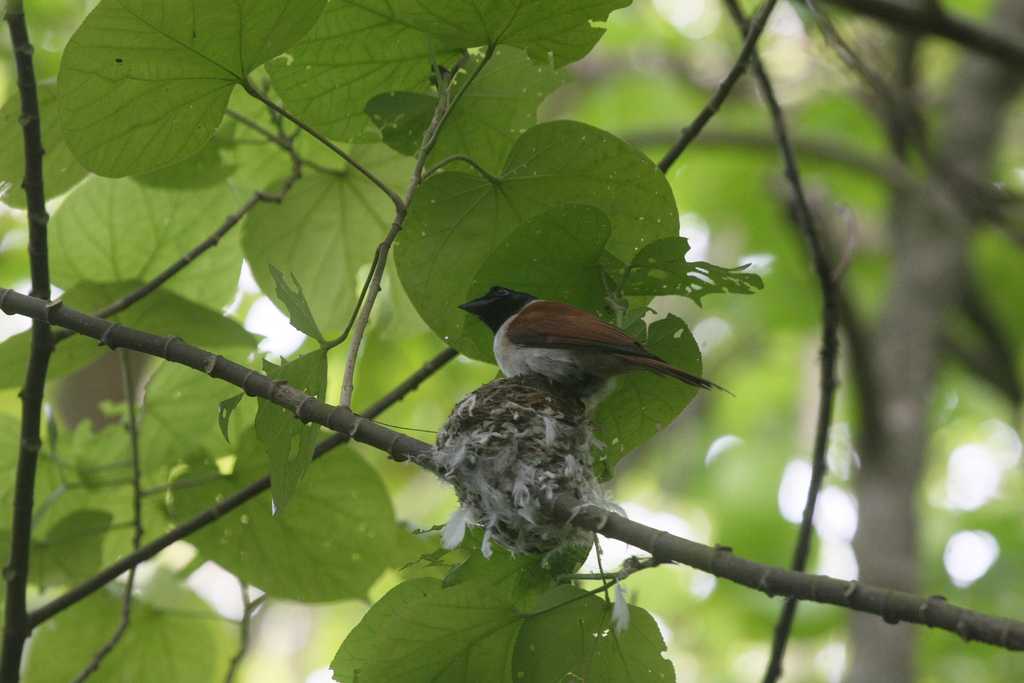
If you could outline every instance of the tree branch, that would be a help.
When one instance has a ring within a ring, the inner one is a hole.
[[[224,683],[233,683],[240,664],[245,655],[249,645],[251,618],[254,611],[258,604],[250,600],[248,594],[248,585],[243,581],[239,579],[240,590],[243,607],[243,612],[239,624],[239,648],[230,661],[228,670],[225,676]]]
[[[856,13],[871,17],[903,30],[934,35],[948,39],[974,51],[1002,61],[1018,68],[1024,67],[1024,37],[996,31],[956,17],[946,12],[934,12],[926,8],[915,8],[883,0],[824,0]]]
[[[350,155],[318,131],[310,126],[293,114],[276,103],[247,80],[241,84],[248,94],[261,102],[272,111],[287,119],[309,134],[331,150],[364,176],[388,196],[395,206],[397,212],[405,207],[402,199],[385,183],[378,176],[358,162]]]
[[[901,620],[947,630],[960,636],[1014,650],[1024,650],[1024,622],[982,614],[948,604],[940,597],[927,598],[887,589],[779,568],[738,557],[725,547],[711,548],[632,521],[613,512],[582,508],[574,498],[561,496],[552,503],[552,513],[580,528],[618,539],[650,553],[657,562],[678,562],[763,592],[836,605],[882,616],[889,621]],[[126,327],[0,287],[0,309],[6,313],[24,315],[66,327],[101,341],[180,363],[243,388],[249,395],[260,396],[292,411],[296,416],[340,432],[337,436],[367,444],[400,461],[409,460],[433,472],[432,446],[374,423],[369,418],[382,408],[378,402],[361,417],[346,409],[333,407],[292,387],[172,337],[162,337]],[[104,570],[92,578],[30,614],[30,622],[33,627],[85,597],[126,570],[155,555],[160,550],[224,514],[270,486],[268,479],[260,480]],[[318,445],[317,457],[329,440]]]
[[[658,167],[663,173],[667,171],[715,114],[719,109],[746,68],[754,51],[755,45],[766,25],[769,16],[775,5],[777,0],[766,0],[754,20],[735,63],[703,109],[688,127],[683,129],[676,143],[670,148],[659,162]]]
[[[752,68],[771,115],[774,129],[785,168],[785,174],[792,188],[797,223],[809,246],[822,297],[822,328],[820,394],[816,430],[812,454],[812,471],[796,545],[792,556],[791,567],[797,571],[804,571],[808,560],[813,529],[813,521],[819,490],[827,470],[826,455],[837,381],[838,336],[839,314],[837,289],[823,243],[807,200],[800,177],[795,155],[789,141],[784,115],[776,97],[769,77],[755,49],[751,53]],[[796,609],[797,599],[790,596],[785,602],[775,629],[771,658],[764,678],[765,683],[774,683],[782,673],[781,665]],[[749,37],[753,33],[736,0],[725,0],[726,7],[739,29]]]
[[[496,46],[491,43],[479,63],[456,94],[452,98],[451,89],[457,69],[444,81],[438,76],[438,101],[430,123],[425,131],[418,151],[412,176],[403,201],[396,205],[396,214],[388,233],[377,248],[366,286],[360,298],[365,295],[365,302],[357,304],[355,323],[352,327],[352,340],[349,347],[343,379],[340,406],[344,408],[350,408],[354,389],[354,374],[359,352],[380,287],[389,251],[402,228],[413,196],[423,180],[425,164],[451,111],[493,56]]]
[[[589,508],[578,510],[578,501],[562,495],[553,505],[555,514],[581,528],[594,531],[647,551],[656,562],[683,564],[761,592],[771,597],[780,596],[840,606],[856,611],[880,615],[888,624],[903,621],[941,629],[961,636],[964,640],[984,642],[1011,650],[1024,650],[1024,622],[984,614],[952,605],[940,596],[925,597],[820,575],[813,575],[759,563],[738,556],[726,546],[709,547],[632,521],[618,514]]]
[[[26,590],[28,577],[33,503],[37,463],[41,445],[40,434],[44,388],[52,347],[50,327],[45,320],[35,320],[32,326],[30,355],[23,387],[20,396],[22,401],[20,439],[14,486],[9,558],[3,574],[6,585],[2,651],[0,655],[0,682],[15,683],[18,679],[24,643],[29,633],[26,609]],[[5,14],[15,59],[20,100],[25,166],[22,186],[26,195],[29,235],[29,254],[31,277],[31,295],[45,304],[50,298],[47,233],[48,220],[43,183],[43,148],[39,107],[30,41],[21,0],[9,0]]]
[[[132,464],[133,518],[133,526],[134,530],[132,542],[133,551],[138,551],[144,531],[142,524],[141,499],[141,472],[138,429],[135,402],[135,381],[131,371],[128,353],[123,350],[119,355],[127,412],[127,421],[126,426],[129,432]],[[104,658],[113,650],[123,637],[130,624],[132,597],[137,566],[133,566],[128,571],[122,602],[121,621],[114,634],[97,652],[80,674],[74,679],[74,683],[81,683],[98,670]]]

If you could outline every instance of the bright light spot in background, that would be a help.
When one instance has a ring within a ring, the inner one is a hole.
[[[725,341],[732,336],[732,325],[722,318],[712,316],[702,320],[695,325],[692,330],[693,335],[702,354],[706,354]]]
[[[279,311],[268,297],[262,296],[253,303],[246,317],[244,325],[246,330],[265,337],[259,344],[258,348],[262,351],[285,357],[295,352],[304,342],[306,335],[292,327],[287,317]]]
[[[760,680],[763,673],[764,666],[769,656],[769,649],[767,645],[758,645],[739,652],[733,657],[732,670],[737,680],[749,681]]]
[[[705,467],[714,462],[722,453],[735,447],[742,444],[743,440],[737,436],[732,434],[719,437],[714,440],[709,447],[704,460]]]
[[[653,511],[639,504],[628,502],[621,505],[628,518],[641,524],[664,530],[675,535],[700,542],[706,542],[706,534],[697,534],[693,525],[677,515],[670,513]],[[605,570],[610,572],[620,567],[623,561],[632,556],[647,556],[647,552],[617,540],[600,537],[602,552],[602,564]],[[595,549],[591,549],[590,554],[580,571],[586,573],[591,573],[599,571]]]
[[[721,12],[717,3],[706,0],[689,0],[685,2],[678,0],[654,0],[654,9],[683,35],[692,39],[698,39],[706,37],[714,31],[721,17]]]
[[[686,255],[688,261],[698,261],[707,260],[710,246],[710,229],[706,221],[697,214],[691,212],[682,214],[679,218],[679,236],[688,239],[689,250]]]
[[[829,443],[826,455],[829,473],[844,480],[849,480],[851,469],[860,467],[859,455],[853,446],[850,427],[848,423],[838,422],[831,427],[829,434]]]
[[[775,258],[775,254],[765,253],[753,253],[741,256],[738,260],[739,265],[749,264],[746,272],[755,273],[764,277],[771,273]]]
[[[826,486],[819,494],[815,512],[814,525],[820,535],[827,540],[841,542],[851,542],[857,529],[858,517],[857,502],[851,494],[835,486]]]
[[[254,278],[251,268],[247,260],[243,259],[236,292],[235,296],[231,303],[222,310],[225,315],[231,315],[237,312],[242,302],[246,295],[257,294],[261,291],[257,283]]]
[[[813,521],[816,530],[825,540],[848,543],[853,537],[856,531],[858,518],[857,503],[851,494],[835,486],[826,486],[819,493]],[[781,515],[789,522],[796,524],[801,522],[812,471],[811,464],[803,460],[793,460],[786,465],[778,491],[778,504]]]
[[[795,524],[800,524],[811,477],[811,465],[803,460],[793,460],[786,464],[778,492],[778,504],[780,512],[784,519]]]
[[[806,36],[802,20],[790,3],[778,3],[769,18],[765,28],[765,32],[787,38],[802,39]]]
[[[815,572],[843,580],[852,581],[857,579],[859,574],[859,566],[851,544],[824,540],[820,543],[817,566]]]
[[[713,592],[717,584],[717,580],[715,576],[701,571],[695,571],[692,576],[689,588],[692,595],[700,601],[706,600]]]
[[[31,328],[32,319],[26,316],[18,315],[4,315],[0,317],[0,342]],[[28,295],[31,289],[31,280],[23,280],[15,283],[11,288],[20,293]],[[58,287],[51,285],[51,299],[57,299],[63,294],[63,290]]]
[[[331,668],[326,668],[319,669],[312,672],[306,677],[304,683],[334,683],[334,681]]]
[[[185,584],[190,588],[220,615],[225,618],[237,621],[241,619],[244,609],[241,597],[241,591],[239,582],[237,578],[212,561],[206,561],[196,570],[189,575]],[[250,588],[248,594],[251,600],[263,594],[258,589]]]
[[[948,460],[943,506],[950,509],[973,510],[978,509],[997,495],[1003,478],[1007,471],[1013,469],[1021,460],[1022,444],[1019,434],[1006,423],[996,420],[990,420],[983,423],[989,434],[984,441],[964,444],[954,449]]]
[[[674,635],[672,629],[667,624],[664,619],[654,612],[649,610],[648,610],[655,622],[664,641],[667,647],[671,645]]]
[[[839,642],[834,642],[826,645],[819,651],[815,657],[814,662],[816,667],[829,683],[840,683],[846,670],[846,661],[847,657],[845,644]]]
[[[944,566],[954,585],[961,588],[967,587],[985,575],[999,556],[999,545],[994,536],[984,531],[961,531],[952,535],[947,543],[943,554]]]

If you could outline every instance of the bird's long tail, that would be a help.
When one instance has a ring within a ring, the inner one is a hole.
[[[711,381],[676,368],[659,359],[639,356],[619,356],[623,361],[639,370],[648,370],[664,376],[671,377],[692,386],[704,389],[718,389],[734,395],[731,391]]]

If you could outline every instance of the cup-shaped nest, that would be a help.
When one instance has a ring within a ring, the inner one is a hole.
[[[444,531],[445,546],[452,547],[460,541],[467,523],[484,528],[483,553],[489,556],[491,539],[515,553],[545,553],[568,544],[590,545],[590,534],[551,517],[546,506],[559,494],[570,494],[583,505],[611,506],[592,470],[591,451],[596,442],[582,402],[570,392],[540,376],[530,375],[492,381],[460,400],[439,433],[434,456],[436,471],[456,489],[461,506]]]

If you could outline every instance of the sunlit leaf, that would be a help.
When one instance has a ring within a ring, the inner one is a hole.
[[[183,193],[175,190],[143,186],[131,180],[116,180],[94,177],[81,185],[62,203],[50,222],[50,252],[51,272],[55,282],[67,290],[82,282],[111,283],[131,280],[146,281],[156,276],[209,236],[246,198],[232,193],[223,185]],[[228,304],[234,295],[241,266],[241,252],[237,233],[230,233],[166,282],[163,288],[208,306],[217,307]]]
[[[427,179],[415,196],[406,225],[396,244],[396,259],[405,289],[424,320],[447,342],[472,358],[490,358],[490,345],[465,332],[466,315],[458,310],[481,267],[517,226],[552,207],[569,203],[588,204],[606,214],[613,228],[606,249],[623,261],[646,243],[678,233],[678,214],[667,182],[650,160],[612,135],[583,124],[565,121],[538,125],[521,136],[512,149],[499,182],[495,183],[472,173],[442,172]]]
[[[282,302],[288,312],[289,320],[293,327],[321,342],[324,340],[311,311],[300,284],[293,274],[291,275],[292,285],[287,281],[282,273],[271,263],[269,269],[276,285],[275,290],[278,300]]]
[[[100,175],[121,176],[145,172],[173,164],[194,155],[208,142],[222,116],[231,90],[255,67],[283,51],[307,32],[322,11],[326,0],[246,0],[236,3],[167,3],[160,0],[103,0],[73,35],[64,51],[59,78],[61,119],[69,146],[83,165]]]

